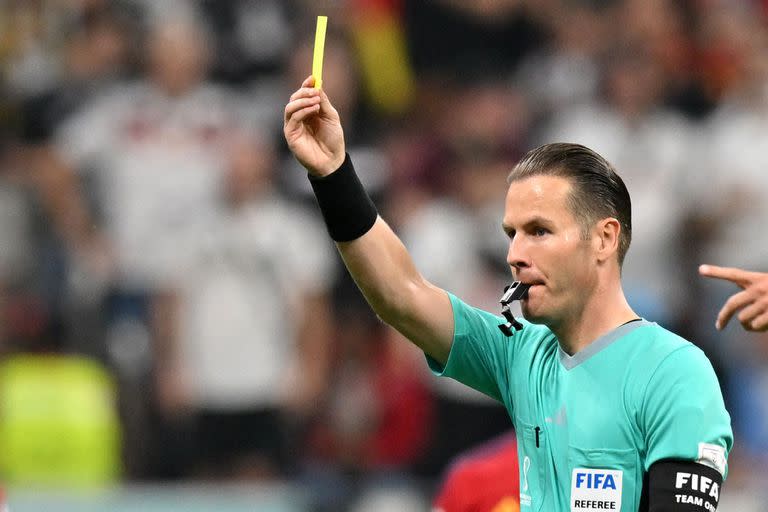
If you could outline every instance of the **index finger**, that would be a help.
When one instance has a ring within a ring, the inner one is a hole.
[[[753,273],[745,270],[733,267],[724,267],[713,265],[705,265],[707,264],[699,266],[699,273],[704,276],[719,279],[730,281],[738,285],[743,287],[747,285],[751,282]]]

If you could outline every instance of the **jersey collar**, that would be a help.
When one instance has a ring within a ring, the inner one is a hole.
[[[622,337],[641,327],[655,324],[644,319],[638,319],[626,323],[619,326],[598,338],[586,347],[572,356],[568,355],[558,344],[558,351],[561,364],[569,371],[593,356]]]

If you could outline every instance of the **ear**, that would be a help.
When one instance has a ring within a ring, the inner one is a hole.
[[[619,221],[616,218],[608,217],[597,222],[593,239],[595,243],[596,254],[598,262],[602,263],[616,257],[619,247],[619,239],[621,228]]]

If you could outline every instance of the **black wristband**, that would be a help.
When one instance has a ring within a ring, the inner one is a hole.
[[[376,221],[378,214],[375,206],[363,187],[356,174],[351,160],[348,153],[341,167],[329,175],[321,177],[308,176],[329,233],[333,240],[339,242],[345,242],[357,239],[370,230]]]

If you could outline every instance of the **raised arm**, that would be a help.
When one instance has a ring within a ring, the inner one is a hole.
[[[453,337],[453,316],[451,304],[446,293],[428,282],[416,269],[406,249],[390,227],[377,215],[354,175],[351,162],[346,156],[343,132],[339,116],[324,92],[313,88],[314,79],[310,76],[291,97],[285,108],[284,133],[289,147],[297,159],[308,171],[330,232],[349,271],[368,302],[379,317],[399,331],[442,365],[447,361]]]

